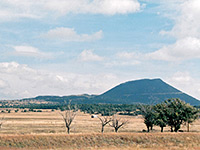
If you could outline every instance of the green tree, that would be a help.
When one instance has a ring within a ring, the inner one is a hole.
[[[164,108],[165,115],[167,118],[167,123],[171,128],[171,132],[175,131],[176,132],[178,131],[183,123],[188,123],[188,124],[193,122],[193,121],[197,119],[198,110],[192,106],[188,104],[187,104],[179,99],[169,99],[165,101],[164,104],[166,108],[165,110]],[[188,130],[189,132],[189,128],[188,126]]]
[[[191,123],[195,121],[199,116],[199,110],[196,108],[188,104],[186,104],[184,108],[184,115],[185,119],[184,117],[185,124],[187,125],[187,132],[189,132],[189,128]]]
[[[154,124],[158,126],[160,126],[161,130],[162,133],[164,129],[165,126],[166,128],[167,122],[167,118],[165,114],[166,109],[166,105],[162,103],[163,104],[158,104],[153,107],[153,108],[155,111],[155,120]]]
[[[142,113],[143,119],[144,117],[144,122],[147,128],[147,130],[148,132],[153,129],[153,125],[155,124],[155,119],[156,115],[153,109],[153,106],[151,105],[141,105],[141,109],[140,107]]]

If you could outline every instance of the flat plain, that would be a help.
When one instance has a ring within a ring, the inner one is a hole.
[[[100,133],[101,129],[101,124],[99,118],[91,118],[91,115],[80,112],[78,112],[72,124],[71,133],[70,135],[67,135],[63,120],[61,115],[59,111],[43,110],[40,112],[22,112],[20,111],[16,113],[13,109],[10,113],[0,113],[0,118],[3,117],[5,118],[0,132],[0,149],[200,149],[200,121],[198,120],[191,125],[189,134],[185,132],[181,133],[170,133],[168,127],[165,128],[164,133],[160,133],[160,128],[155,126],[151,133],[145,133],[141,131],[146,128],[143,122],[143,118],[140,116],[130,116],[120,115],[121,120],[128,120],[128,124],[119,129],[119,133],[114,133],[113,129],[109,125],[105,126],[105,133],[103,134]],[[186,131],[186,126],[182,126],[180,130]]]

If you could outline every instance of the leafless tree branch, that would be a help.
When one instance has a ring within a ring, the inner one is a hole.
[[[0,117],[0,130],[4,122],[4,115],[1,119]]]
[[[108,123],[112,121],[112,118],[109,116],[100,116],[102,117],[98,116],[97,117],[101,122],[101,127],[102,125],[101,131],[103,134],[104,130],[104,126],[108,124]]]
[[[114,128],[115,132],[118,132],[119,128],[120,128],[124,125],[128,123],[128,120],[121,120],[121,118],[117,118],[117,115],[115,115],[117,114],[113,115],[113,120],[112,118],[111,124],[109,123],[110,126]]]
[[[68,135],[70,133],[71,125],[76,115],[77,112],[76,105],[74,111],[73,108],[72,110],[70,104],[68,104],[68,110],[65,110],[64,113],[60,112],[61,117],[62,116],[65,123],[65,127],[67,128]]]

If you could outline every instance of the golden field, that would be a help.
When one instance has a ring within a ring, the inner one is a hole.
[[[200,121],[198,120],[192,124],[190,129],[191,133],[170,133],[169,128],[165,128],[165,133],[160,133],[160,127],[154,127],[154,130],[150,133],[142,133],[142,129],[146,129],[141,117],[133,116],[118,116],[129,121],[126,125],[119,129],[119,133],[113,133],[113,129],[109,125],[105,126],[105,133],[102,135],[100,132],[101,128],[101,124],[98,118],[91,118],[91,115],[78,112],[72,124],[71,134],[67,136],[62,117],[59,113],[59,111],[43,110],[43,112],[17,112],[11,111],[11,113],[0,113],[0,118],[4,116],[5,117],[3,125],[0,131],[0,149],[81,149],[127,149],[196,149],[200,149]],[[181,129],[185,131],[187,127],[183,126]]]

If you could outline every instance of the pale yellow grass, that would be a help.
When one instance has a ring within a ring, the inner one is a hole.
[[[60,116],[59,111],[43,110],[43,112],[20,112],[14,113],[16,112],[8,113],[0,113],[0,118],[4,116],[5,118],[2,128],[0,131],[0,134],[30,134],[57,133],[65,133],[66,131],[64,126],[64,122],[61,115]],[[101,129],[101,124],[98,118],[91,118],[91,114],[85,114],[81,112],[78,112],[71,126],[71,132],[72,134],[83,133],[99,133]],[[128,120],[128,124],[119,129],[119,132],[140,132],[144,129],[146,129],[145,125],[143,122],[143,118],[140,116],[118,116],[123,120]],[[196,122],[191,125],[190,130],[192,132],[200,132],[200,122],[198,119]],[[109,132],[113,132],[113,128],[111,128],[108,124],[105,128],[105,132],[107,133]],[[154,131],[152,132],[159,132],[160,128],[158,127],[154,127]],[[186,130],[186,126],[182,126],[181,130]],[[170,128],[165,128],[165,132],[170,130],[168,129]]]
[[[72,150],[113,150],[125,150],[125,149],[129,150],[133,149],[134,150],[196,150],[200,149],[200,133],[172,133],[166,132],[168,133],[110,133],[100,134],[94,133],[96,134],[87,133],[67,135],[68,134],[51,134],[35,135],[31,134],[23,135],[0,135],[0,149],[12,149],[10,150],[17,149],[41,149]]]
[[[185,150],[189,149],[192,150],[196,150],[200,149],[200,121],[198,120],[191,125],[190,130],[193,133],[170,133],[169,128],[165,128],[165,133],[160,133],[160,127],[154,127],[153,133],[141,133],[143,129],[146,129],[141,116],[117,116],[124,120],[128,120],[128,124],[119,129],[119,133],[113,133],[113,128],[107,125],[105,128],[105,134],[100,134],[101,124],[98,118],[91,118],[91,115],[78,112],[72,124],[71,133],[70,135],[67,135],[62,117],[59,113],[59,111],[43,110],[43,112],[25,112],[0,113],[0,118],[4,116],[5,118],[2,128],[0,130],[0,149],[7,150],[30,149],[50,149],[65,150],[69,149],[88,150],[156,150]],[[181,129],[186,131],[186,127],[183,125]]]

